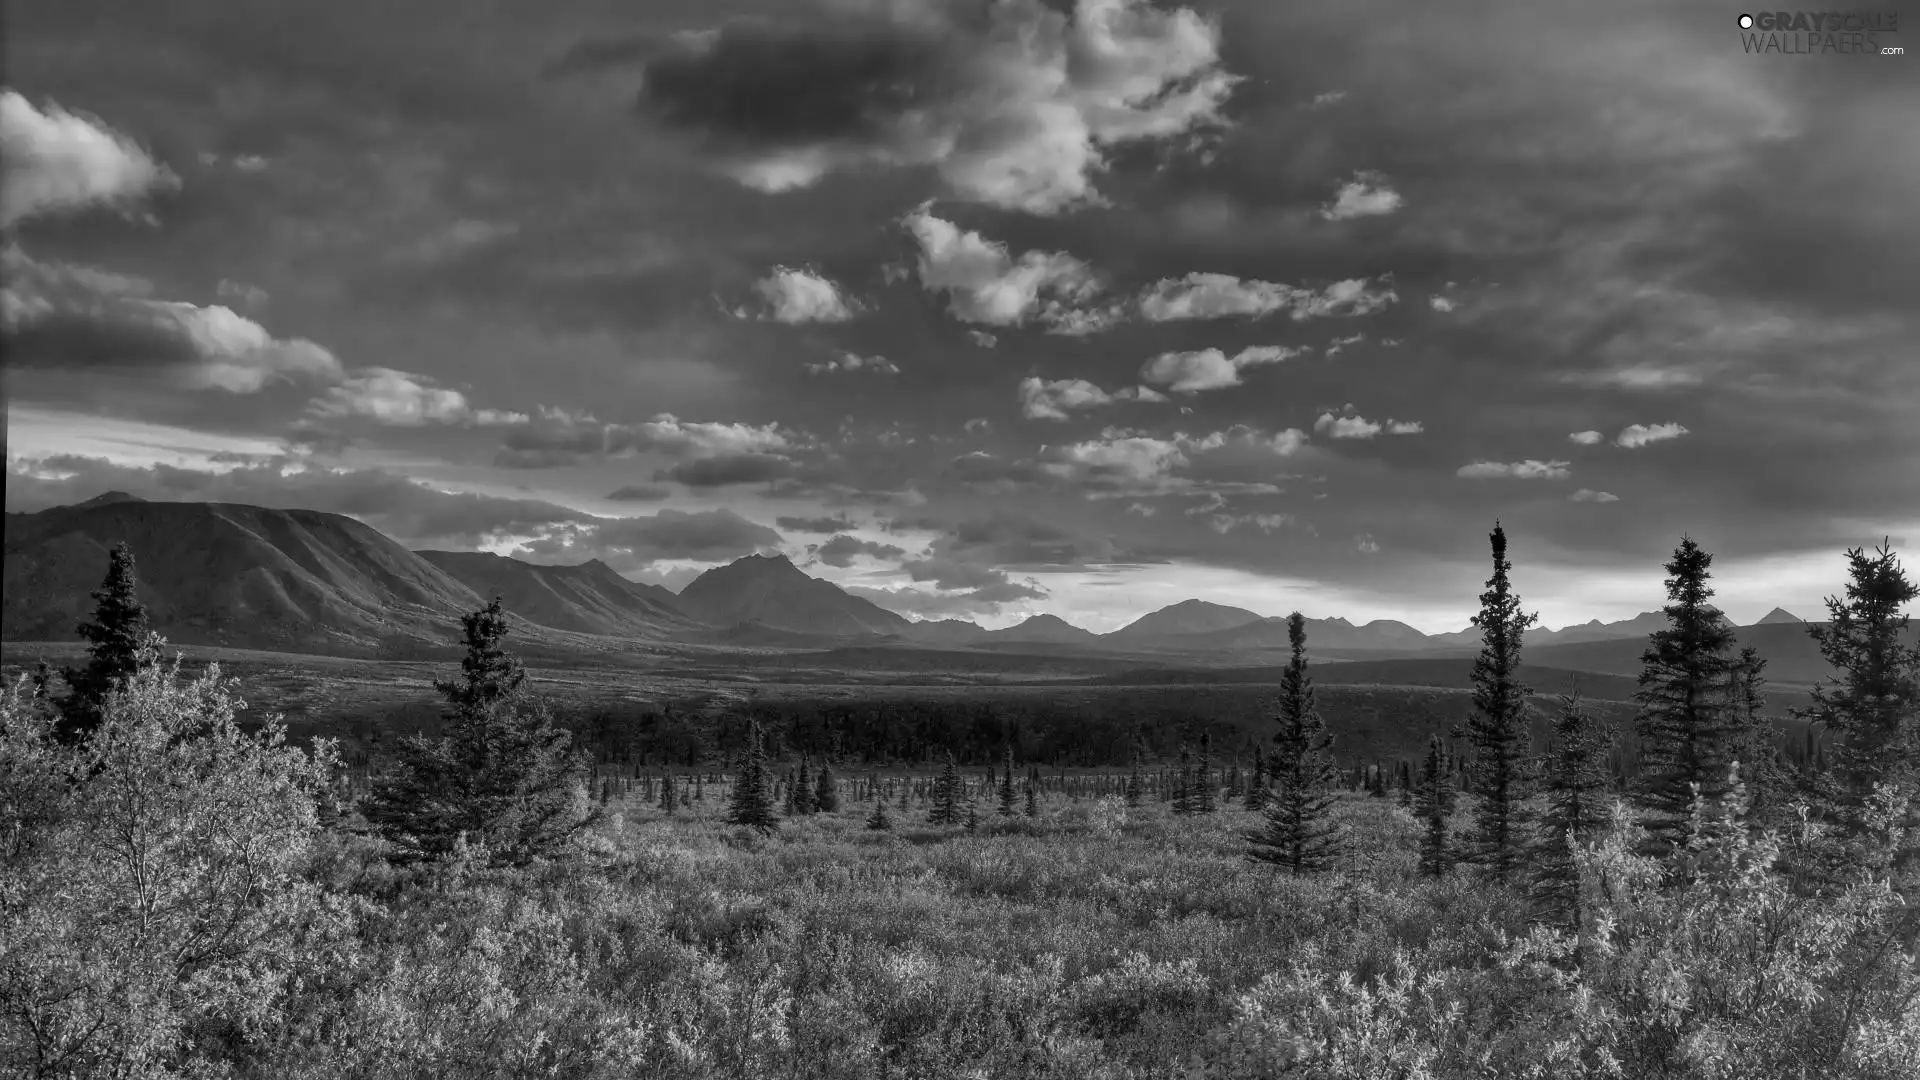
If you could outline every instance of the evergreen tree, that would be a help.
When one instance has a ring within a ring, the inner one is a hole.
[[[1746,806],[1755,819],[1775,825],[1785,825],[1783,815],[1790,790],[1794,785],[1783,760],[1779,734],[1765,712],[1765,660],[1753,646],[1744,647],[1733,664],[1726,692],[1732,730],[1730,758],[1740,763]]]
[[[932,825],[953,825],[961,823],[962,817],[960,805],[963,795],[959,776],[953,754],[949,752],[942,772],[936,780],[932,803],[927,820]]]
[[[976,800],[968,800],[966,813],[964,821],[964,828],[969,833],[976,833],[979,823],[977,808]]]
[[[1314,689],[1307,668],[1304,618],[1297,611],[1289,616],[1288,627],[1292,655],[1282,679],[1277,747],[1271,762],[1276,787],[1265,802],[1263,827],[1249,834],[1251,860],[1281,865],[1296,874],[1332,869],[1342,850],[1341,838],[1330,816],[1334,797],[1330,790],[1338,774],[1330,756],[1332,738],[1317,710]]]
[[[1449,823],[1455,808],[1456,794],[1447,754],[1439,735],[1430,736],[1427,755],[1421,769],[1414,795],[1414,814],[1424,825],[1420,853],[1421,872],[1427,876],[1440,877],[1448,873],[1453,865],[1453,852],[1449,837]]]
[[[129,546],[123,540],[110,552],[109,567],[100,587],[89,595],[96,601],[94,620],[77,625],[77,633],[88,643],[90,657],[83,669],[65,668],[62,673],[70,691],[56,703],[61,715],[56,730],[59,739],[70,743],[82,740],[98,726],[105,697],[137,671],[159,661],[145,608],[136,595],[135,562]]]
[[[1218,809],[1218,799],[1216,783],[1210,767],[1210,733],[1202,733],[1201,752],[1196,768],[1191,799],[1192,810],[1197,813],[1215,813]]]
[[[877,831],[886,831],[892,829],[892,821],[888,811],[888,800],[884,797],[874,798],[874,807],[866,819],[865,826],[868,830]]]
[[[771,778],[765,757],[761,731],[756,719],[750,724],[747,747],[731,792],[725,822],[730,825],[752,828],[764,833],[770,833],[778,829],[779,819],[775,811],[775,798],[771,788]]]
[[[1244,809],[1257,812],[1263,809],[1269,790],[1269,781],[1266,757],[1262,748],[1256,743],[1253,752],[1253,773],[1244,798]]]
[[[1025,800],[1024,815],[1029,818],[1037,818],[1039,814],[1037,795],[1037,785],[1030,778],[1025,786]]]
[[[1697,784],[1702,798],[1718,803],[1738,739],[1739,722],[1726,693],[1737,663],[1729,653],[1735,641],[1733,631],[1717,608],[1709,603],[1714,590],[1709,586],[1711,555],[1685,537],[1666,566],[1669,603],[1663,608],[1670,625],[1651,634],[1639,679],[1637,724],[1640,748],[1639,792],[1648,812],[1645,819],[1650,854],[1661,855],[1685,840]]]
[[[510,627],[497,597],[487,607],[462,617],[466,650],[460,677],[433,684],[447,702],[447,734],[433,740],[417,734],[400,742],[393,768],[377,780],[364,811],[368,822],[393,844],[399,861],[441,858],[453,851],[460,837],[485,845],[496,865],[519,865],[554,854],[599,815],[583,788],[590,767],[584,755],[572,750],[570,733],[556,724],[546,703],[528,701],[523,693],[524,669],[501,644]]]
[[[1576,933],[1581,923],[1580,882],[1575,852],[1604,831],[1611,819],[1611,784],[1606,761],[1608,739],[1582,706],[1575,687],[1559,699],[1559,712],[1553,729],[1554,741],[1547,778],[1547,804],[1533,866],[1532,897],[1542,920]]]
[[[814,812],[815,783],[807,756],[803,754],[797,778],[792,788],[790,816],[797,815],[802,816],[809,815]]]
[[[673,776],[669,773],[662,776],[659,803],[660,808],[669,816],[673,814],[677,805],[677,795]]]
[[[1911,617],[1901,609],[1920,596],[1920,585],[1909,579],[1888,542],[1869,555],[1857,547],[1846,552],[1850,579],[1843,598],[1827,597],[1829,624],[1808,627],[1823,656],[1838,671],[1812,690],[1813,704],[1799,715],[1824,726],[1832,733],[1838,817],[1852,833],[1860,831],[1865,799],[1875,783],[1913,784],[1920,779],[1920,647],[1905,640]]]
[[[1530,778],[1527,757],[1529,742],[1526,713],[1529,688],[1517,678],[1524,632],[1538,620],[1536,614],[1522,612],[1519,598],[1511,591],[1506,535],[1498,523],[1490,536],[1494,570],[1481,597],[1481,609],[1472,622],[1482,630],[1483,644],[1471,674],[1474,711],[1467,730],[1477,756],[1476,776],[1481,788],[1467,850],[1470,860],[1482,866],[1493,877],[1507,881],[1524,865],[1529,838],[1523,808]]]
[[[1007,817],[1015,816],[1017,812],[1015,787],[1013,778],[1014,770],[1012,748],[1010,743],[1005,750],[1004,767],[998,794],[997,815]]]
[[[829,766],[824,764],[818,778],[813,802],[816,812],[837,813],[840,808],[841,802],[836,779]]]
[[[1133,755],[1132,768],[1125,784],[1124,793],[1126,805],[1130,807],[1137,807],[1141,805],[1144,795],[1144,780],[1140,768],[1140,753],[1136,747]]]
[[[1194,783],[1191,753],[1183,742],[1180,750],[1179,767],[1171,801],[1171,808],[1173,813],[1182,815],[1194,813]]]

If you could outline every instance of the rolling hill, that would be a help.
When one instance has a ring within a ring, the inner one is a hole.
[[[500,596],[506,609],[540,625],[592,634],[623,635],[657,639],[683,634],[697,622],[681,610],[676,595],[658,586],[631,582],[598,560],[572,566],[538,565],[491,553],[424,550],[415,553],[483,597]]]

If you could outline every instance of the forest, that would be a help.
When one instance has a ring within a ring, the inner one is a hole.
[[[290,740],[284,722],[246,720],[245,687],[211,666],[191,675],[147,627],[127,548],[113,551],[79,666],[24,674],[0,696],[0,1067],[39,1077],[589,1077],[1100,1078],[1834,1077],[1903,1080],[1920,1074],[1920,658],[1905,634],[1918,588],[1889,546],[1845,552],[1845,584],[1812,632],[1833,671],[1785,730],[1765,705],[1763,656],[1738,646],[1712,601],[1711,555],[1684,539],[1667,562],[1667,625],[1649,637],[1630,715],[1528,685],[1521,640],[1533,620],[1512,588],[1504,534],[1495,528],[1471,690],[1456,713],[1401,718],[1406,731],[1357,755],[1325,716],[1303,619],[1291,618],[1291,657],[1256,720],[1144,701],[1129,712],[983,695],[928,708],[890,700],[781,699],[725,708],[570,714],[541,695],[512,651],[499,602],[463,617],[464,660],[434,684],[442,721],[430,730],[391,734],[353,763],[332,739]]]

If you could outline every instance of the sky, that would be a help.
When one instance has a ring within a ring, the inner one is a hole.
[[[771,552],[907,616],[1008,624],[1044,612],[1102,631],[1180,599],[1453,631],[1477,608],[1496,518],[1509,534],[1516,589],[1546,625],[1628,617],[1663,603],[1662,565],[1685,534],[1713,553],[1719,603],[1740,622],[1780,605],[1808,617],[1843,586],[1846,547],[1920,543],[1920,56],[1745,51],[1736,5],[1672,0],[1360,0],[1335,6],[1265,0],[702,0],[62,3],[5,2],[7,79],[0,93],[0,327],[5,347],[7,510],[37,510],[110,490],[351,514],[414,548],[485,549],[556,564],[600,558],[634,579],[680,586],[709,565]],[[1864,7],[1902,21],[1872,46],[1920,45],[1920,9]]]

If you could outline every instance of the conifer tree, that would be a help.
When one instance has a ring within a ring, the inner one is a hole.
[[[1253,772],[1244,797],[1244,809],[1257,812],[1263,809],[1269,789],[1269,782],[1266,757],[1262,747],[1256,744],[1253,751]]]
[[[1813,705],[1798,714],[1827,728],[1833,735],[1832,758],[1835,768],[1837,816],[1850,832],[1860,832],[1866,797],[1876,782],[1913,784],[1920,779],[1920,648],[1905,636],[1911,620],[1902,608],[1920,597],[1920,585],[1909,579],[1888,541],[1870,555],[1858,547],[1847,551],[1849,578],[1844,597],[1827,597],[1828,624],[1807,627],[1824,657],[1838,671],[1812,690]]]
[[[886,831],[892,829],[892,821],[888,811],[889,800],[884,797],[876,797],[872,810],[866,819],[865,826],[868,830],[877,831]]]
[[[790,816],[805,816],[814,813],[815,782],[812,774],[808,757],[803,754],[796,780],[792,788]]]
[[[660,790],[659,806],[668,816],[672,816],[677,806],[677,795],[675,782],[671,773],[663,774]]]
[[[1282,678],[1277,745],[1270,764],[1276,784],[1263,809],[1263,826],[1249,834],[1251,860],[1282,865],[1295,874],[1331,870],[1342,850],[1341,836],[1330,818],[1334,797],[1330,790],[1338,775],[1330,755],[1332,738],[1318,712],[1306,657],[1304,617],[1296,611],[1287,620],[1292,656]]]
[[[1490,536],[1494,570],[1481,597],[1481,609],[1472,622],[1482,630],[1483,645],[1472,671],[1474,713],[1467,728],[1477,759],[1476,778],[1481,786],[1467,851],[1469,858],[1496,879],[1509,880],[1523,867],[1529,839],[1523,806],[1530,780],[1527,757],[1529,742],[1526,713],[1529,688],[1517,678],[1524,632],[1538,620],[1535,614],[1523,612],[1510,586],[1506,535],[1498,523]]]
[[[747,749],[740,763],[739,771],[731,792],[725,822],[730,825],[752,828],[764,833],[770,833],[778,829],[779,819],[775,811],[775,800],[771,787],[771,778],[765,756],[761,731],[757,721],[753,721],[749,728]]]
[[[838,813],[841,803],[837,782],[829,765],[823,765],[817,783],[813,802],[816,812],[829,813]]]
[[[1576,933],[1580,925],[1580,881],[1575,852],[1605,830],[1611,818],[1611,783],[1606,761],[1607,740],[1596,721],[1582,707],[1576,686],[1559,698],[1559,711],[1553,729],[1554,742],[1546,780],[1547,807],[1543,817],[1532,870],[1532,898],[1542,920]]]
[[[1184,742],[1180,749],[1179,766],[1171,803],[1172,813],[1184,815],[1194,812],[1194,797],[1193,770],[1191,754]]]
[[[1036,818],[1040,815],[1037,797],[1037,785],[1030,778],[1025,785],[1025,798],[1024,815],[1029,818]]]
[[[1011,743],[1005,749],[1003,773],[998,792],[997,815],[1007,817],[1015,816],[1017,812],[1015,787],[1013,778],[1014,772],[1013,757]]]
[[[1456,794],[1447,754],[1439,735],[1435,734],[1430,739],[1427,754],[1420,771],[1414,794],[1414,814],[1424,825],[1420,853],[1421,872],[1427,876],[1438,877],[1446,875],[1453,866],[1453,851],[1449,836],[1449,823],[1454,811]]]
[[[122,540],[110,552],[108,569],[100,587],[89,595],[97,602],[93,621],[78,624],[76,631],[88,644],[90,657],[84,668],[65,668],[62,673],[69,689],[67,695],[56,702],[60,715],[55,733],[65,742],[79,742],[98,726],[105,697],[138,670],[159,660],[145,607],[137,597],[134,558],[129,546]]]
[[[968,800],[966,814],[964,820],[964,828],[969,833],[976,833],[979,823],[977,808],[976,800]]]
[[[497,596],[486,608],[461,617],[467,650],[458,677],[433,684],[448,704],[446,734],[434,740],[418,734],[400,742],[393,768],[377,780],[364,811],[368,821],[394,845],[394,856],[401,861],[441,858],[454,850],[460,837],[485,845],[494,864],[517,865],[556,854],[570,838],[597,818],[598,812],[583,788],[590,767],[584,755],[572,750],[570,733],[556,724],[546,703],[530,701],[523,694],[524,669],[502,644],[510,626]]]
[[[1194,813],[1215,813],[1218,809],[1218,798],[1215,780],[1210,767],[1210,733],[1202,733],[1201,752],[1196,768],[1191,803]]]
[[[932,802],[927,819],[930,824],[941,825],[951,825],[960,824],[962,819],[960,804],[962,797],[961,782],[952,752],[948,752],[945,766],[935,783]]]
[[[1132,767],[1124,787],[1124,796],[1127,807],[1137,807],[1141,805],[1144,795],[1144,780],[1140,767],[1140,751],[1136,748],[1133,755]]]
[[[1666,567],[1668,626],[1653,633],[1643,656],[1637,698],[1641,772],[1636,786],[1645,805],[1649,853],[1661,856],[1686,839],[1697,784],[1701,796],[1711,804],[1719,802],[1739,735],[1738,719],[1726,692],[1737,662],[1729,653],[1735,641],[1733,631],[1710,601],[1714,591],[1709,584],[1711,557],[1690,538],[1684,538]]]

